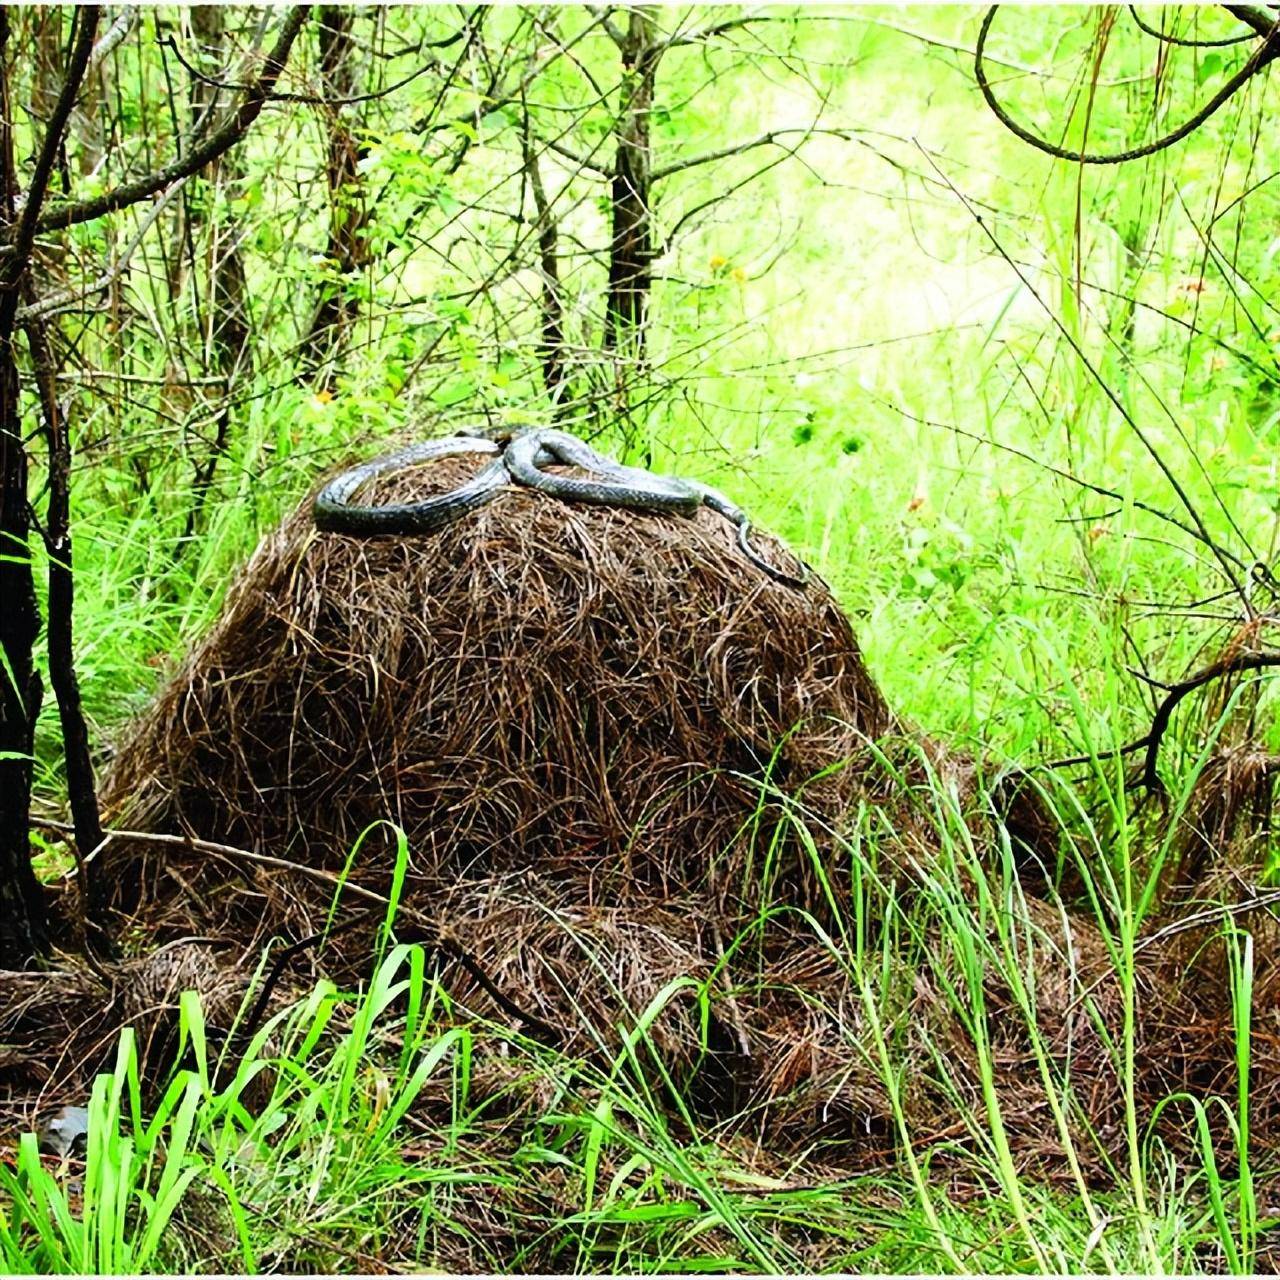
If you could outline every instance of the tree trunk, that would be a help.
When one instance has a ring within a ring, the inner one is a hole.
[[[229,209],[224,209],[216,219],[205,216],[197,220],[192,232],[198,232],[201,222],[208,220],[212,229],[208,251],[211,302],[209,326],[210,348],[217,367],[229,378],[237,373],[248,348],[251,331],[248,314],[244,264],[240,249],[241,229]],[[226,45],[225,8],[219,5],[195,5],[190,12],[192,25],[207,64],[224,66]],[[215,192],[221,187],[229,198],[243,173],[233,151],[212,162],[203,174]],[[211,105],[218,90],[201,79],[193,78],[190,90],[190,115],[193,126]],[[212,209],[212,198],[205,209]]]
[[[208,281],[207,323],[200,325],[207,355],[205,366],[222,374],[222,402],[214,422],[214,433],[206,455],[196,461],[191,498],[182,543],[192,537],[199,523],[221,459],[229,447],[232,422],[231,400],[236,382],[244,372],[251,336],[244,260],[240,250],[241,228],[228,206],[212,217],[215,195],[221,191],[230,196],[241,175],[234,155],[229,153],[212,162],[203,173],[210,191],[204,202],[194,205],[184,201],[183,230],[187,251],[194,261],[201,233],[208,227],[207,269],[199,275]],[[191,27],[199,43],[201,64],[221,68],[225,63],[226,34],[224,5],[197,5],[190,10]],[[192,129],[216,101],[218,89],[206,80],[193,75],[189,91],[189,115]]]
[[[352,7],[326,5],[318,10],[318,33],[322,94],[327,101],[322,108],[328,125],[327,182],[330,204],[330,222],[326,258],[336,266],[338,280],[324,282],[303,344],[304,366],[312,374],[341,350],[347,332],[359,313],[359,300],[350,286],[370,262],[364,233],[369,217],[358,166],[362,151],[348,123],[351,106],[344,103],[356,95],[356,74],[352,28],[355,12]]]
[[[31,77],[29,104],[32,113],[41,126],[45,125],[52,115],[60,91],[65,60],[64,37],[64,11],[60,5],[32,6],[26,13],[30,26],[25,34],[29,42]]]
[[[3,273],[9,295],[0,306],[0,473],[0,645],[4,659],[0,677],[0,968],[19,968],[48,946],[46,907],[30,861],[29,822],[35,722],[41,699],[41,682],[34,665],[34,648],[40,628],[29,542],[28,465],[19,413],[19,378],[13,341],[16,291],[23,264],[17,264]],[[0,199],[4,232],[14,228],[17,191],[9,71],[10,10],[0,8],[0,169],[3,184]]]
[[[616,151],[611,193],[612,229],[604,340],[605,348],[638,362],[644,357],[644,326],[651,283],[653,248],[650,181],[651,165],[650,121],[657,70],[664,48],[656,39],[655,9],[650,5],[629,9],[627,27],[619,46],[623,69],[620,103],[615,126]]]
[[[524,122],[524,166],[535,208],[540,273],[542,286],[539,353],[545,390],[553,408],[559,411],[570,398],[564,348],[564,310],[560,289],[557,223],[546,194],[527,109]]]

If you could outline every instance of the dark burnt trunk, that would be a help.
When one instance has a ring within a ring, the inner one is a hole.
[[[0,649],[4,655],[0,677],[0,968],[19,968],[48,946],[47,909],[31,865],[29,829],[34,727],[41,699],[41,683],[34,664],[34,648],[40,628],[30,550],[31,521],[28,494],[28,464],[20,416],[20,383],[14,343],[18,288],[25,266],[14,253],[0,271],[0,603]],[[10,10],[0,8],[0,206],[6,239],[15,229],[18,192],[12,127],[14,106],[10,89]]]
[[[0,642],[5,668],[0,673],[0,968],[18,968],[45,949],[48,939],[45,900],[30,863],[29,827],[34,726],[41,699],[41,682],[34,665],[34,648],[40,628],[29,543],[30,527],[27,487],[28,466],[19,416],[19,380],[11,332],[0,336],[0,602]],[[11,141],[6,127],[0,147],[11,154]],[[0,9],[0,32],[7,24],[7,14]],[[12,176],[12,166],[6,163],[6,173]],[[8,102],[2,106],[8,121]],[[10,213],[13,201],[6,195]]]
[[[50,680],[57,702],[63,742],[67,788],[87,920],[100,925],[104,898],[96,868],[85,860],[102,845],[103,839],[88,732],[74,659],[74,584],[70,500],[71,446],[68,426],[56,396],[56,366],[47,331],[38,321],[26,325],[27,342],[40,401],[48,452],[48,508],[43,533],[48,562],[47,648]]]

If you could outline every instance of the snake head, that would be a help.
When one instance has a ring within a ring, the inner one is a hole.
[[[536,428],[526,424],[485,425],[464,426],[458,429],[454,434],[462,437],[488,440],[501,446],[505,446],[518,436]]]

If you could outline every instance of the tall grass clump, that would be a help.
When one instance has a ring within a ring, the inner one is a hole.
[[[1252,942],[1237,925],[1227,929],[1238,1082],[1231,1097],[1180,1092],[1153,1099],[1141,1059],[1142,942],[1133,921],[1145,884],[1090,823],[1075,790],[1046,780],[1042,796],[1057,814],[1085,887],[1072,904],[1027,892],[1025,867],[1006,833],[988,848],[974,836],[973,803],[927,765],[903,780],[931,831],[901,874],[902,833],[869,805],[842,837],[838,854],[856,869],[845,899],[830,881],[827,923],[807,917],[812,946],[838,966],[851,996],[820,1010],[842,1027],[850,1071],[865,1071],[881,1092],[892,1132],[888,1160],[859,1171],[856,1136],[823,1138],[789,1152],[760,1145],[755,1108],[708,1116],[670,1068],[652,1028],[677,998],[715,999],[714,984],[678,978],[612,1028],[598,1028],[586,1002],[579,1014],[595,1050],[572,1057],[466,1013],[454,1003],[428,949],[395,941],[395,905],[380,932],[368,978],[347,991],[326,980],[221,1044],[210,1044],[198,995],[181,998],[173,1066],[154,1087],[140,1080],[134,1034],[122,1033],[114,1069],[93,1082],[85,1157],[50,1161],[25,1134],[13,1165],[0,1164],[0,1241],[5,1269],[38,1272],[349,1268],[378,1260],[461,1269],[784,1271],[794,1270],[1145,1271],[1223,1267],[1241,1273],[1257,1265],[1260,1227],[1250,1156],[1249,1094]],[[832,834],[795,802],[789,821],[823,871]],[[1191,1119],[1193,1142],[1170,1148],[1166,1122],[1175,1111]],[[1096,931],[1108,980],[1079,948],[1088,929]],[[1106,1133],[1096,1129],[1099,1087],[1115,1095]],[[408,846],[398,837],[394,901],[408,871]],[[728,957],[754,946],[752,925],[724,947]],[[582,939],[584,974],[609,959]],[[744,1003],[757,994],[740,979],[733,996]]]

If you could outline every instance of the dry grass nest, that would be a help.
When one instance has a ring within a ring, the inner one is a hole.
[[[894,720],[864,668],[848,620],[820,583],[802,592],[773,583],[742,557],[726,520],[706,510],[693,519],[575,506],[514,488],[481,512],[431,536],[367,540],[314,532],[306,502],[257,551],[227,599],[223,616],[122,747],[106,785],[106,806],[131,825],[187,831],[337,870],[368,824],[390,818],[407,832],[418,873],[450,881],[559,870],[592,883],[591,900],[701,888],[711,867],[723,894],[734,891],[733,869],[725,860],[766,781],[792,793],[830,764],[890,732]],[[455,485],[476,467],[474,460],[450,458],[384,478],[375,495],[392,501]],[[840,809],[840,781],[814,785],[810,796],[832,813]],[[361,862],[363,878],[387,871]]]
[[[229,1017],[229,973],[244,982],[256,950],[270,939],[303,940],[323,927],[339,875],[379,895],[391,887],[396,843],[382,830],[355,846],[368,825],[388,818],[405,831],[409,853],[402,918],[426,941],[458,1008],[548,1032],[562,1050],[587,1057],[616,1052],[618,1030],[674,987],[652,1028],[653,1045],[698,1112],[732,1116],[775,1151],[829,1139],[854,1162],[880,1163],[900,1140],[873,1049],[877,1034],[916,1055],[901,1096],[916,1137],[964,1140],[962,1109],[980,1118],[986,1106],[964,1014],[944,992],[946,959],[932,935],[895,942],[875,1027],[835,939],[858,871],[849,833],[868,806],[881,816],[876,880],[909,896],[939,854],[934,820],[915,794],[927,771],[941,774],[965,804],[974,768],[900,725],[867,673],[848,619],[819,579],[800,592],[769,580],[741,556],[728,523],[708,510],[688,519],[568,505],[514,489],[480,512],[428,538],[366,539],[315,533],[307,501],[263,542],[229,592],[222,615],[122,743],[104,786],[107,815],[116,826],[199,838],[277,859],[271,866],[207,850],[116,840],[101,858],[120,938],[148,982],[156,947],[185,948],[180,971]],[[1079,1116],[1112,1151],[1123,1142],[1123,1093],[1111,1046],[1124,1006],[1097,924],[1029,898],[1038,1045],[1013,993],[994,969],[982,980],[999,1039],[993,1046],[1004,1125],[1020,1159],[1052,1169],[1062,1156],[1039,1078],[1040,1054],[1078,1081]],[[1165,949],[1153,945],[1140,958],[1138,1059],[1146,1096],[1219,1079],[1232,1057],[1221,998],[1168,980]],[[367,964],[372,922],[303,953],[279,994],[310,980],[316,967],[359,974]],[[376,497],[396,501],[457,485],[476,464],[456,457],[378,480]],[[994,825],[972,804],[975,842],[996,848]],[[77,1015],[69,1004],[47,1033],[64,1041]],[[757,533],[763,553],[795,569],[783,546]],[[338,915],[369,905],[345,891]]]

